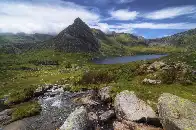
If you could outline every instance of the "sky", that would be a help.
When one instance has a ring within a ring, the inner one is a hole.
[[[75,18],[80,17],[84,21],[92,28],[102,29],[101,30],[107,33],[112,31],[130,33],[148,38],[157,38],[171,35],[176,33],[185,31],[191,29],[196,28],[196,0],[0,0],[0,33],[17,33],[22,32],[30,34],[33,33],[58,34],[62,30],[71,24],[72,24]]]

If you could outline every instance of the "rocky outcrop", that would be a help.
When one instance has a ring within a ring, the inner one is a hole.
[[[157,118],[155,113],[152,108],[143,101],[138,98],[137,97],[134,92],[130,91],[132,92],[126,90],[118,94],[115,99],[114,104],[115,109],[117,118],[121,120],[123,119],[131,121],[143,121],[145,122],[151,119],[155,119]]]
[[[81,107],[77,109],[72,113],[71,113],[67,119],[64,123],[60,128],[60,130],[86,130],[88,126],[88,117],[87,110],[83,107]]]
[[[79,18],[77,18],[72,25],[68,26],[66,29],[61,32],[54,38],[53,42],[55,46],[55,49],[58,50],[68,52],[98,52],[100,47],[100,43],[99,42],[93,34],[90,28]]]
[[[166,130],[196,130],[196,103],[194,103],[190,101],[168,93],[165,93],[161,95],[158,101],[158,105],[159,117],[163,126]]]

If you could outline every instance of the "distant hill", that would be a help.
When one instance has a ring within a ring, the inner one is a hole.
[[[161,38],[146,40],[149,45],[151,46],[155,45],[166,46],[172,46],[185,47],[190,49],[192,48],[196,48],[196,29],[193,29],[183,32],[175,34],[171,36]]]
[[[0,45],[6,45],[17,44],[32,43],[43,41],[50,39],[54,36],[51,35],[45,34],[34,33],[36,34],[31,34],[19,33],[15,34],[5,33],[6,34],[1,33],[0,36]]]

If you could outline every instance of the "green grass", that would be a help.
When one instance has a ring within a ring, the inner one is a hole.
[[[25,103],[15,106],[17,107],[14,108],[14,110],[12,114],[12,121],[18,120],[21,119],[32,116],[38,115],[40,113],[41,109],[41,107],[39,103],[34,101],[29,102]]]
[[[183,85],[178,82],[173,82],[172,84],[150,85],[142,84],[142,80],[148,75],[138,73],[139,68],[141,64],[147,63],[151,63],[155,60],[145,62],[141,61],[124,64],[108,65],[98,65],[88,62],[94,57],[98,57],[101,55],[95,54],[85,54],[77,53],[73,54],[69,53],[56,52],[52,50],[44,50],[40,51],[36,51],[17,55],[0,54],[0,83],[0,98],[2,98],[6,95],[8,95],[8,104],[16,104],[31,100],[33,95],[33,91],[40,85],[51,84],[71,84],[71,87],[64,89],[66,90],[75,91],[79,91],[82,89],[95,89],[103,87],[109,85],[113,86],[113,97],[119,92],[125,90],[135,91],[137,95],[145,101],[149,100],[150,105],[155,108],[157,100],[160,94],[164,92],[168,92],[182,97],[190,100],[196,102],[196,86],[195,82],[191,85]],[[147,47],[141,46],[137,47],[128,47],[117,54],[122,54],[152,53],[166,53],[171,54],[167,57],[161,59],[169,63],[181,61],[186,63],[196,68],[196,61],[195,63],[196,56],[196,52],[186,53],[179,53],[184,50],[180,48],[162,47]],[[14,119],[18,119],[26,117],[26,115],[33,115],[34,112],[37,113],[37,107],[36,103],[27,103],[19,105],[14,105],[13,108],[18,108],[15,114]],[[46,65],[34,64],[35,61],[57,61],[60,65]],[[107,55],[112,53],[116,53],[116,50],[110,50],[110,47],[116,45],[111,45],[105,44],[105,50],[106,48],[110,51]],[[32,113],[29,112],[22,114],[22,111],[32,106],[31,104],[35,104],[33,106]],[[25,68],[31,68],[29,69],[23,69]]]

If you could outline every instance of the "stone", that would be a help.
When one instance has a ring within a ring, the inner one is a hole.
[[[28,124],[24,121],[21,120],[14,122],[8,125],[4,128],[2,129],[5,130],[31,130],[28,126]]]
[[[0,126],[3,125],[4,125],[10,122],[12,118],[11,115],[13,111],[12,109],[7,109],[1,112],[0,113]]]
[[[157,80],[149,79],[145,78],[142,82],[142,83],[147,84],[155,85],[160,84],[163,82],[161,80]]]
[[[114,130],[133,130],[131,129],[130,129],[128,125],[124,124],[121,122],[116,121],[116,122],[113,123]]]
[[[47,86],[41,86],[36,89],[34,93],[35,97],[36,96],[44,95],[45,92],[48,92],[46,91],[50,89],[54,86],[50,85],[45,85]]]
[[[114,117],[115,117],[115,113],[114,110],[109,110],[105,112],[99,116],[100,120],[101,121],[102,121],[106,122]]]
[[[155,71],[159,70],[167,65],[163,62],[161,61],[156,61],[150,65],[147,69],[147,70],[151,71]]]
[[[75,98],[74,101],[75,102],[79,104],[91,106],[93,105],[97,105],[101,103],[95,101],[94,99],[93,101],[93,96],[91,95],[86,95],[86,96],[79,98]]]
[[[98,120],[98,118],[97,114],[93,112],[89,112],[88,115],[88,117],[90,121],[94,121]]]
[[[111,101],[111,95],[110,97],[111,88],[112,88],[110,85],[109,87],[105,87],[99,90],[98,93],[99,96],[102,101],[107,102]]]
[[[168,93],[164,93],[159,97],[158,102],[158,107],[159,117],[164,128],[164,129],[169,130],[196,130],[196,103],[194,103],[186,99],[181,98],[177,96]]]
[[[73,112],[71,113],[64,123],[60,128],[60,130],[87,130],[88,126],[88,116],[86,108],[85,109],[82,105],[82,107],[78,108]]]
[[[143,101],[138,98],[137,97],[133,91],[130,91],[126,90],[120,93],[115,97],[114,106],[117,118],[121,120],[124,119],[130,121],[140,121],[142,120],[147,121],[152,119],[156,119],[157,117],[155,113],[152,108]]]
[[[114,129],[115,130],[163,130],[160,128],[158,128],[144,124],[140,123],[130,122],[132,121],[127,121],[123,120],[122,122],[117,122],[117,121],[113,123]]]

